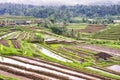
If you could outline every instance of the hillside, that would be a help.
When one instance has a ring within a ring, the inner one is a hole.
[[[112,40],[120,40],[120,25],[116,25],[112,27],[100,32],[95,33],[92,37],[97,39],[101,39]]]
[[[18,4],[2,3],[4,4],[0,4],[0,15],[9,15],[24,16],[32,16],[38,18],[50,18],[60,20],[71,21],[71,18],[76,17],[88,17],[92,18],[101,17],[99,18],[104,17],[108,15],[113,16],[119,16],[120,14],[120,5],[114,5],[104,6],[106,5],[102,6],[96,6],[98,5],[94,6],[90,5],[89,6],[83,5],[67,6],[61,6],[57,7],[51,6],[47,7],[49,6],[40,6],[28,5]]]

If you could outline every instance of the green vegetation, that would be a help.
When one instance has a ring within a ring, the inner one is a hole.
[[[103,31],[95,33],[92,37],[93,38],[100,39],[113,40],[118,40],[119,42],[120,38],[120,25],[113,25],[115,26],[110,27],[107,29]]]
[[[0,15],[4,15],[6,14],[10,15],[23,16],[33,16],[31,17],[27,17],[25,18],[28,19],[32,19],[33,17],[40,18],[44,18],[55,19],[55,21],[65,21],[73,23],[73,22],[76,23],[74,22],[81,23],[79,22],[83,23],[86,22],[95,24],[98,23],[106,24],[107,23],[113,23],[113,19],[120,19],[119,17],[120,13],[119,6],[120,8],[120,5],[116,5],[102,6],[96,6],[98,5],[94,6],[91,5],[87,6],[83,5],[67,6],[61,6],[57,7],[49,6],[50,7],[46,6],[33,6],[18,4],[12,4],[7,3],[3,4],[0,4],[0,11],[1,9]],[[91,18],[95,18],[95,21],[91,19],[86,19],[87,17]],[[25,17],[13,17],[16,18],[24,19]],[[81,18],[82,16],[82,19],[76,19],[76,17],[79,18],[79,17]],[[6,17],[4,18],[8,18],[10,17]],[[98,20],[101,19],[103,20]]]
[[[68,24],[67,28],[70,29],[82,29],[87,27],[87,24],[83,23],[85,24],[73,23],[69,23],[71,24]]]
[[[67,29],[65,28],[67,27],[59,27],[53,26],[55,27],[51,27],[52,32],[60,35],[64,34]]]
[[[5,55],[20,55],[22,54],[15,49],[16,48],[9,47],[9,48],[2,45],[0,45],[0,54]]]
[[[3,55],[10,55],[23,56],[32,56],[33,54],[33,52],[31,48],[31,44],[23,41],[19,42],[21,47],[20,49],[15,48],[11,42],[12,41],[8,41],[10,46],[11,47],[5,47],[7,46],[0,45],[0,54]],[[18,46],[17,44],[16,46]]]
[[[9,77],[4,76],[0,74],[0,80],[17,80],[17,79]]]
[[[35,33],[34,38],[35,41],[41,43],[45,42],[44,41],[44,39],[40,33]]]
[[[90,34],[92,33],[85,33],[79,32],[79,29],[83,29],[87,27],[87,25],[89,25],[87,21],[92,19],[87,19],[82,17],[81,19],[77,18],[72,19],[74,20],[81,20],[83,22],[77,23],[78,22],[74,23],[64,22],[64,20],[63,20],[60,22],[50,18],[42,19],[43,21],[42,23],[38,24],[37,23],[28,25],[20,25],[14,26],[15,28],[15,30],[14,30],[16,33],[4,38],[8,42],[9,46],[1,45],[0,43],[0,53],[1,55],[12,56],[12,55],[19,56],[23,56],[27,57],[38,58],[44,61],[51,62],[63,65],[79,71],[98,75],[107,77],[113,79],[119,79],[118,77],[111,75],[103,73],[99,73],[93,70],[86,69],[86,67],[90,66],[94,66],[105,67],[111,65],[120,64],[119,61],[119,57],[113,57],[106,61],[101,61],[96,59],[95,54],[97,54],[97,52],[96,51],[92,51],[81,47],[81,45],[85,45],[89,44],[94,45],[92,44],[103,46],[114,48],[120,49],[120,40],[119,42],[120,35],[119,37],[120,33],[119,25],[113,24],[109,24],[109,25],[106,29],[96,33]],[[64,58],[73,61],[71,62],[64,62],[51,57],[47,56],[41,52],[40,51],[34,44],[37,44],[43,47],[57,55],[58,55]],[[4,27],[0,28],[0,36],[4,35],[8,33],[13,32],[11,29],[11,27]],[[46,44],[45,40],[43,39],[46,39],[49,38],[57,40],[58,42],[57,44],[52,41],[51,40],[51,44]],[[27,17],[26,20],[36,20],[36,17],[35,19],[32,17]],[[16,17],[13,19],[26,19],[23,17]],[[19,34],[16,40],[14,38],[16,34]],[[14,40],[8,40],[12,35],[13,39]],[[95,20],[97,19],[93,18],[94,23],[96,23]],[[99,23],[94,25],[96,25],[103,23],[102,22]],[[90,35],[92,36],[90,37],[89,37]],[[113,38],[113,42],[112,40]]]
[[[108,77],[111,78],[118,80],[120,79],[120,77],[112,74],[106,73],[99,71],[94,70],[97,71],[95,72],[101,75],[102,76]]]
[[[43,46],[52,52],[58,55],[70,60],[74,62],[73,63],[77,64],[76,63],[76,62],[80,65],[77,65],[83,67],[93,65],[93,59],[92,58],[88,56],[87,58],[87,56],[85,57],[79,56],[72,52],[66,51],[63,50],[59,48],[59,47],[58,45],[55,49],[51,44],[50,46],[46,45],[40,45]],[[84,61],[81,65],[80,63],[79,59],[80,61],[80,57],[84,59]],[[62,46],[61,44],[60,46]],[[70,64],[70,63],[69,62],[69,64]],[[72,64],[72,63],[71,62],[71,64]],[[70,67],[70,66],[69,65],[69,67]]]
[[[96,39],[91,39],[87,41],[87,43],[94,44],[98,45],[105,46],[113,48],[120,49],[120,41],[116,41],[106,40],[102,40],[98,39],[100,40]]]

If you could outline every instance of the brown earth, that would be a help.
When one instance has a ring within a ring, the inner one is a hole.
[[[20,76],[16,75],[2,70],[0,70],[0,74],[4,75],[5,76],[15,78],[19,80],[33,80],[22,76]]]
[[[20,49],[21,47],[20,43],[16,40],[11,40],[12,43],[15,48]]]
[[[82,57],[86,56],[86,55],[75,50],[72,50],[68,48],[60,47],[61,50],[65,51],[70,52],[79,56]]]
[[[104,52],[114,56],[119,56],[120,58],[120,50],[119,49],[115,49],[107,47],[95,45],[85,44],[84,45],[80,45],[79,47],[83,47],[82,48],[90,50],[96,52]]]
[[[5,45],[3,46],[9,47],[8,41],[6,40],[0,40],[0,45]]]
[[[102,30],[106,28],[106,25],[87,25],[89,26],[84,29],[80,29],[78,30],[79,32],[92,33]]]

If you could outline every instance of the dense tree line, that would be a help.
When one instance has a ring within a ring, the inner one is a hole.
[[[32,16],[42,18],[52,18],[56,20],[65,20],[65,21],[69,20],[73,17],[82,17],[80,16],[84,17],[83,16],[91,18],[95,17],[99,17],[114,16],[119,16],[120,14],[120,5],[103,6],[87,6],[83,5],[69,6],[58,6],[60,7],[54,6],[36,6],[30,5],[16,4],[6,3],[2,4],[1,2],[0,7],[0,15],[4,15],[6,14],[10,15],[23,16]]]

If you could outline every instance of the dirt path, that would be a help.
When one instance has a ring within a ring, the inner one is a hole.
[[[7,72],[6,72],[2,70],[0,70],[0,74],[1,74],[8,77],[16,78],[18,80],[33,80],[22,76],[20,76]]]
[[[111,55],[118,56],[120,56],[120,50],[106,47],[94,45],[80,45],[82,46],[78,46],[80,47],[94,51],[99,52],[103,52],[107,53]]]

